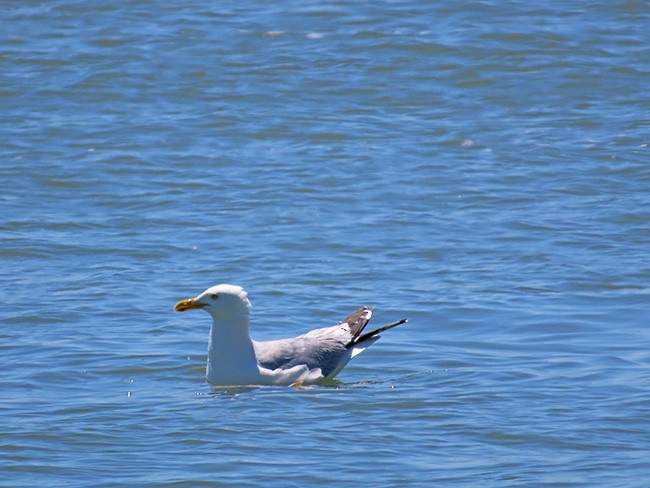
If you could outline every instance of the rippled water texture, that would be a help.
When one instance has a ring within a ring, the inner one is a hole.
[[[280,2],[274,5],[233,2],[82,2],[54,0],[46,2],[4,1],[0,7],[0,284],[3,300],[0,339],[0,486],[256,487],[261,486],[573,486],[644,487],[650,477],[650,332],[650,171],[649,166],[650,8],[646,2]],[[203,381],[209,318],[203,313],[172,314],[173,304],[221,281],[246,286],[254,305],[253,337],[280,338],[337,322],[359,305],[375,305],[374,325],[410,317],[345,369],[334,386],[213,390]]]

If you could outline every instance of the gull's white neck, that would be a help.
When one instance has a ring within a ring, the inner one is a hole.
[[[253,384],[257,381],[260,373],[253,345],[249,335],[249,314],[238,314],[219,318],[213,318],[208,345],[207,376],[208,382],[218,385]]]

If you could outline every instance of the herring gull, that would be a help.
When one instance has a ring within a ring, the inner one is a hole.
[[[239,286],[221,284],[208,289],[196,297],[179,301],[173,309],[178,312],[199,308],[210,314],[213,320],[209,337],[206,378],[210,384],[220,386],[249,385],[275,385],[296,386],[321,382],[334,378],[351,360],[379,339],[379,333],[408,321],[404,319],[368,332],[362,332],[373,314],[373,307],[361,307],[337,325],[313,330],[297,337],[268,341],[253,341],[249,335],[249,325],[252,306],[245,291]]]

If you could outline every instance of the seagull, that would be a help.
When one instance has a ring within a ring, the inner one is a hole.
[[[208,383],[215,386],[239,386],[276,385],[300,387],[304,384],[322,383],[332,379],[355,357],[379,339],[380,333],[408,321],[403,319],[368,332],[363,332],[373,313],[373,307],[361,307],[335,326],[316,329],[293,338],[268,341],[255,341],[249,337],[249,325],[252,306],[243,288],[235,285],[221,284],[207,289],[196,297],[179,301],[174,307],[174,311],[179,312],[195,309],[202,309],[211,315],[213,321],[209,337],[206,376]]]

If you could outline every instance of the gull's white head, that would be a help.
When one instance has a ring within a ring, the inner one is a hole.
[[[224,318],[242,316],[248,316],[252,308],[251,302],[247,299],[247,293],[239,286],[223,284],[209,288],[196,297],[180,301],[174,306],[174,311],[181,312],[193,309],[202,309],[209,313],[213,318]]]

